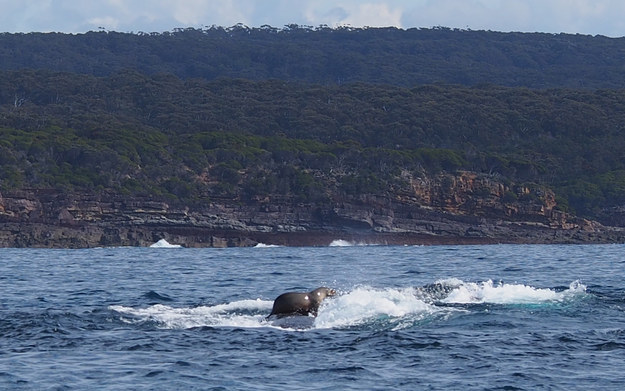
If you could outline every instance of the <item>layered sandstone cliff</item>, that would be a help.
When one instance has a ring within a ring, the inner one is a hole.
[[[147,246],[161,239],[191,247],[251,246],[260,242],[288,245],[325,245],[338,237],[361,242],[390,244],[480,243],[580,243],[625,241],[625,232],[620,228],[606,227],[598,223],[571,217],[557,209],[554,195],[551,191],[535,186],[509,186],[491,177],[466,172],[453,175],[447,174],[432,178],[411,178],[411,190],[399,193],[340,198],[321,204],[301,204],[287,198],[270,197],[252,202],[225,199],[185,202],[131,197],[112,194],[68,194],[51,190],[25,190],[5,192],[0,196],[0,247],[52,247]]]

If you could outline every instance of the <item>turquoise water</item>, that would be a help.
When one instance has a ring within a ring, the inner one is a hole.
[[[540,245],[446,246],[343,246],[331,247],[288,248],[280,247],[214,249],[154,248],[107,248],[80,250],[0,249],[0,388],[24,390],[148,390],[152,389],[217,390],[279,389],[300,390],[404,390],[429,389],[521,390],[622,389],[625,383],[625,245],[552,246]],[[323,285],[338,289],[339,295],[325,301],[317,317],[267,320],[274,298],[285,291],[307,291]]]

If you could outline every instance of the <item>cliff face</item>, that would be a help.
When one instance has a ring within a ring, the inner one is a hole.
[[[556,209],[555,196],[551,191],[535,187],[522,186],[510,187],[493,178],[466,172],[455,175],[446,174],[431,178],[411,178],[411,191],[389,195],[367,195],[334,200],[325,204],[299,204],[283,198],[271,197],[251,203],[222,200],[188,204],[143,198],[132,198],[111,194],[69,194],[48,190],[25,190],[3,193],[0,199],[0,247],[52,247],[147,246],[163,238],[170,242],[192,247],[252,246],[260,242],[287,245],[325,245],[338,238],[370,243],[396,244],[473,243],[556,243],[623,242],[625,235],[621,229],[603,226],[595,222],[572,218]]]
[[[550,225],[557,224],[566,224],[566,216],[554,210],[556,206],[555,195],[551,190],[539,187],[517,186],[511,187],[491,177],[470,172],[463,172],[458,175],[442,174],[434,178],[415,180],[411,182],[417,202],[422,205],[442,210],[457,215],[471,215],[505,219],[515,221],[534,221]]]

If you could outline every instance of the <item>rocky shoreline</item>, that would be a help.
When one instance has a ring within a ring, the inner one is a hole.
[[[401,245],[525,243],[625,243],[625,228],[605,226],[593,221],[572,218],[556,211],[532,208],[535,212],[518,213],[508,217],[492,208],[474,208],[476,214],[468,214],[454,206],[454,211],[424,205],[419,200],[368,196],[337,201],[322,205],[298,204],[279,199],[245,204],[229,200],[218,200],[190,205],[184,203],[107,194],[69,194],[48,190],[21,190],[3,194],[0,198],[0,247],[82,248],[116,246],[148,246],[161,239],[187,247],[232,247],[254,246],[260,243],[290,246],[325,246],[338,239],[365,244]]]

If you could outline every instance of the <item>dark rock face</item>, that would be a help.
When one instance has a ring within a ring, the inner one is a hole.
[[[214,247],[251,246],[261,243],[287,245],[326,245],[337,238],[359,242],[382,244],[503,243],[610,243],[625,241],[625,231],[621,228],[604,226],[596,222],[573,218],[554,209],[554,196],[549,191],[519,187],[514,194],[501,183],[468,172],[453,176],[449,175],[413,183],[411,194],[369,195],[334,200],[327,204],[297,204],[284,199],[245,203],[225,200],[190,204],[108,194],[69,194],[48,190],[23,190],[3,193],[0,197],[0,247],[61,247],[72,248],[106,246],[148,246],[162,239],[188,247]]]

